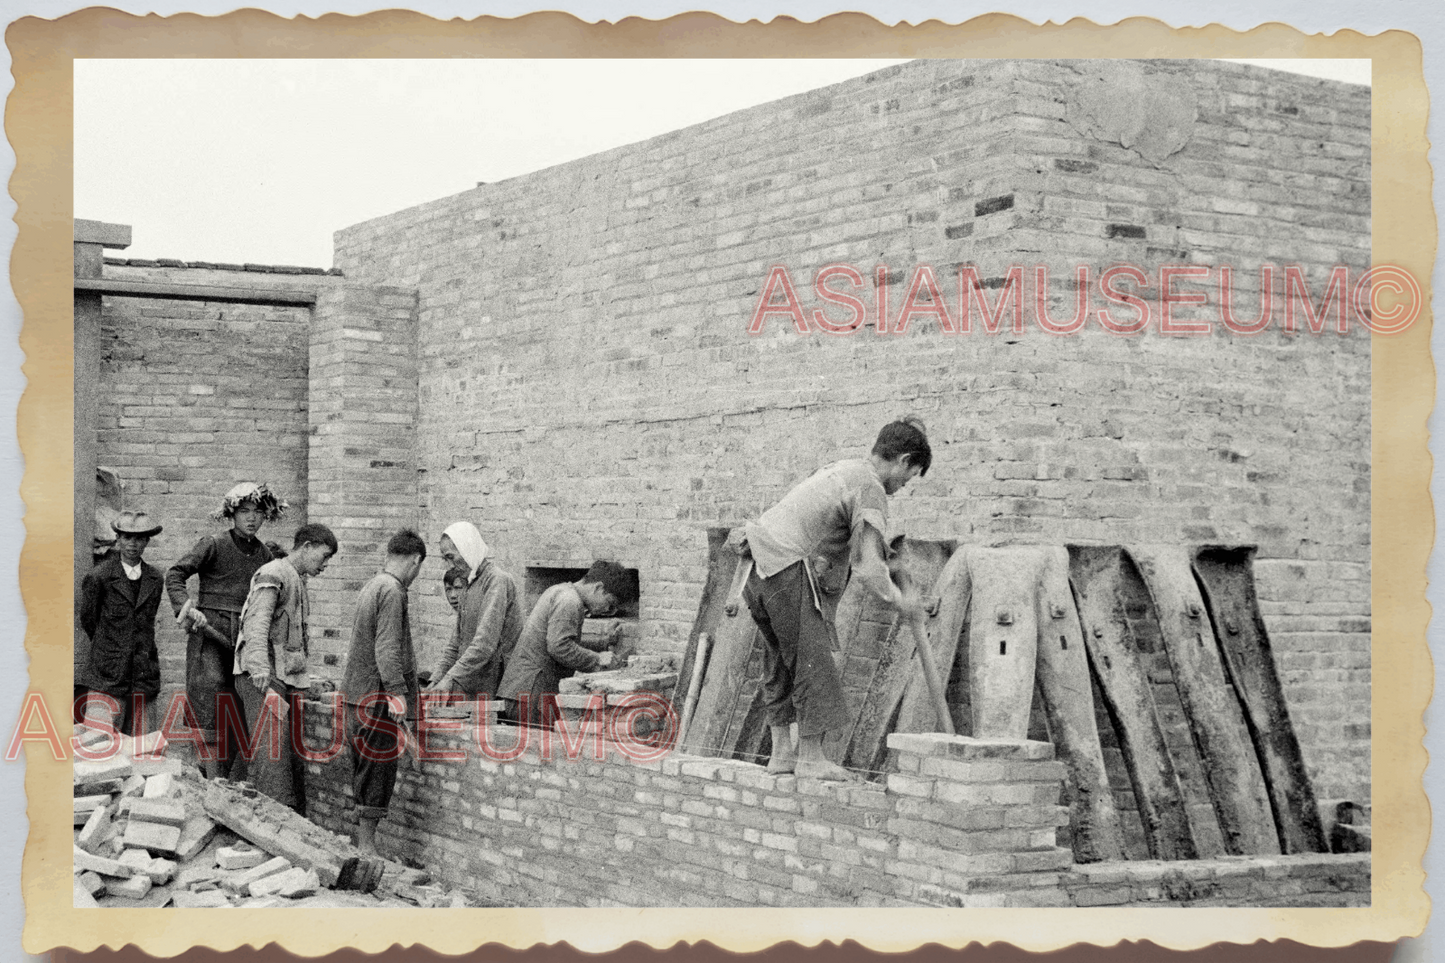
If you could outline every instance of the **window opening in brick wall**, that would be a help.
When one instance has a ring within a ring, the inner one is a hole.
[[[587,573],[587,567],[555,567],[529,566],[526,570],[524,590],[525,608],[529,613],[543,592],[553,586],[582,579]],[[638,569],[624,569],[629,579],[633,601],[624,603],[615,610],[607,613],[594,613],[596,618],[609,618],[634,623],[638,621],[640,608],[640,583]]]

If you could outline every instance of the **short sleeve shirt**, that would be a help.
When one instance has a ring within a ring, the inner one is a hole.
[[[749,546],[759,575],[768,577],[801,560],[826,562],[818,567],[821,582],[838,592],[847,581],[850,545],[866,525],[872,527],[887,540],[887,494],[867,459],[851,459],[824,467],[790,491],[783,499],[746,527]]]

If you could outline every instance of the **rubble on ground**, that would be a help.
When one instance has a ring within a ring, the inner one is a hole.
[[[108,758],[88,760],[77,754],[73,767],[75,831],[73,857],[75,906],[143,908],[384,907],[463,907],[470,905],[464,894],[432,884],[428,873],[392,861],[363,857],[350,841],[318,826],[244,783],[205,779],[199,769],[168,753],[166,739],[158,732],[139,739],[119,735],[119,744]],[[72,746],[98,756],[112,737],[78,724]]]

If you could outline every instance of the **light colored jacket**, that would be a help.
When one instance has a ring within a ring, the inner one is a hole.
[[[309,645],[307,622],[309,605],[305,580],[287,558],[266,563],[255,573],[241,616],[242,625],[237,644],[233,671],[256,679],[264,676],[296,688],[309,688],[307,660]]]

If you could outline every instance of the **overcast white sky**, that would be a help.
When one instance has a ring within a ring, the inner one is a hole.
[[[134,243],[123,256],[331,267],[333,231],[363,220],[636,141],[781,97],[839,82],[901,61],[883,60],[232,60],[84,60],[75,62],[75,217],[132,225]],[[1274,60],[1249,63],[1369,84],[1369,60]]]

